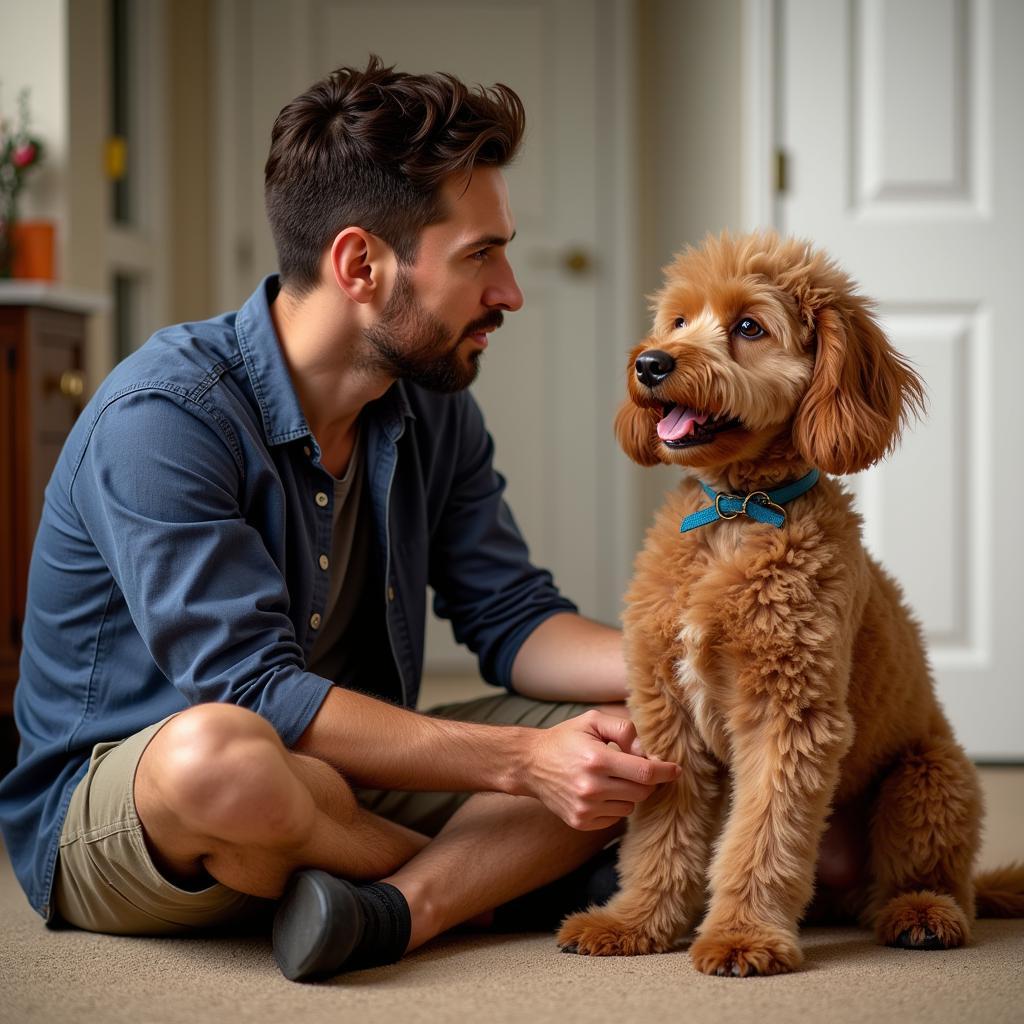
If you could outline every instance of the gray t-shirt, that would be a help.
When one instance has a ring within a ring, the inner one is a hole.
[[[361,431],[356,440],[349,464],[343,477],[335,480],[332,538],[328,569],[329,587],[322,623],[310,656],[309,671],[343,685],[352,681],[348,676],[356,659],[352,648],[355,637],[345,635],[352,624],[370,578],[370,564],[372,541],[370,508],[366,499],[364,446]]]

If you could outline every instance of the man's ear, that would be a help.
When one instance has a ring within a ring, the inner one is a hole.
[[[335,284],[354,301],[362,304],[369,303],[380,296],[385,282],[393,278],[394,254],[390,247],[377,236],[359,227],[349,226],[338,233],[333,242],[330,251],[331,270]]]

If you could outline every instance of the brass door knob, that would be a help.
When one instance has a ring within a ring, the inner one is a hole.
[[[81,397],[85,389],[85,381],[84,374],[78,370],[69,370],[62,373],[59,382],[59,389],[62,394],[69,398],[77,398]]]
[[[83,371],[72,369],[62,372],[58,379],[50,378],[44,382],[44,391],[48,394],[55,391],[71,400],[76,400],[84,394],[85,388],[85,377]]]
[[[565,253],[562,260],[563,266],[571,275],[582,276],[587,274],[591,271],[593,266],[592,261],[587,251],[581,248],[572,248]]]

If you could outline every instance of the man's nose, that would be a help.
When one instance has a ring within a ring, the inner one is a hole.
[[[643,352],[635,361],[635,369],[638,380],[647,387],[652,388],[661,383],[675,369],[676,361],[668,352],[655,349]]]
[[[511,312],[517,311],[523,304],[523,294],[518,284],[513,271],[509,265],[499,281],[494,282],[484,297],[485,304],[492,308],[499,308]]]

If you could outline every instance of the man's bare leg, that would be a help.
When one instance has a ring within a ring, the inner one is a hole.
[[[411,910],[412,928],[409,951],[439,934],[567,874],[590,858],[624,829],[622,825],[599,831],[577,831],[566,824],[535,799],[495,793],[478,793],[469,798],[429,844],[397,871],[382,880],[401,890]]]
[[[568,873],[598,851],[618,830],[575,831],[533,798],[487,793],[472,795],[433,840],[360,808],[349,785],[330,765],[287,750],[265,719],[232,705],[208,704],[189,709],[163,727],[143,754],[135,780],[136,805],[155,864],[174,882],[201,883],[207,874],[237,891],[277,899],[296,870],[316,868],[352,881],[386,880],[400,890],[408,902],[413,923],[409,949],[452,927]]]
[[[157,734],[141,758],[135,778],[135,803],[154,863],[172,881],[184,885],[201,884],[207,875],[240,892],[267,898],[279,898],[292,873],[298,868],[317,868],[354,880],[372,880],[396,869],[426,845],[428,838],[360,808],[348,784],[332,767],[316,759],[287,751],[271,725],[258,715],[232,705],[208,704],[194,707],[171,720]]]

